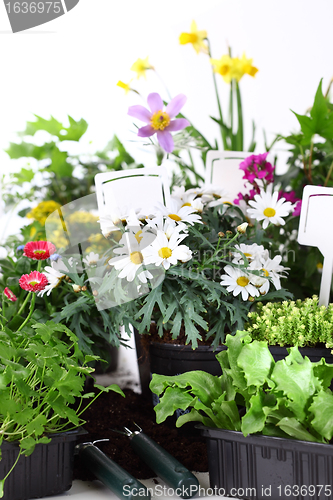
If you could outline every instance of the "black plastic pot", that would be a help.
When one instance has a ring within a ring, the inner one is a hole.
[[[216,358],[216,354],[222,350],[226,350],[226,346],[220,346],[215,350],[209,346],[198,346],[195,350],[190,346],[153,342],[151,342],[149,347],[150,367],[150,380],[153,373],[164,375],[178,375],[189,371],[198,370],[204,371],[219,377],[222,373],[221,367]],[[154,406],[159,403],[159,399],[156,394],[152,394],[153,404]],[[181,410],[176,410],[177,417],[183,413]]]
[[[331,349],[314,347],[300,347],[299,350],[303,357],[306,356],[313,362],[317,362],[321,360],[321,357],[325,359],[326,363],[333,364],[333,356],[331,353]],[[269,346],[269,349],[275,361],[278,361],[285,358],[288,354],[287,348],[278,346]]]
[[[222,373],[220,365],[216,358],[216,354],[222,350],[226,350],[226,346],[220,346],[215,350],[210,346],[199,346],[195,350],[190,346],[158,342],[150,342],[149,346],[149,350],[142,345],[141,340],[141,335],[134,329],[136,347],[137,353],[141,387],[142,393],[146,394],[150,393],[149,388],[149,384],[153,373],[164,375],[176,375],[194,370],[202,370],[215,375],[220,376]]]
[[[71,489],[72,484],[74,453],[77,437],[86,433],[82,428],[76,430],[49,435],[52,439],[49,444],[37,444],[34,451],[29,457],[21,456],[18,462],[6,480],[4,486],[4,495],[2,500],[25,500],[59,494]],[[19,446],[17,442],[9,443],[4,441],[1,446],[2,458],[0,462],[0,478],[3,479],[16,460],[19,450]]]
[[[279,500],[289,498],[296,500],[307,499],[333,499],[333,445],[258,435],[245,436],[240,432],[208,428],[200,426],[201,432],[207,439],[210,485],[215,490],[214,494],[254,500]]]
[[[216,354],[227,347],[223,346],[219,346],[215,351],[211,346],[198,346],[195,350],[190,346],[155,342],[151,342],[149,347],[150,363],[150,367],[151,373],[157,373],[163,375],[176,375],[190,371],[197,370],[205,371],[213,375],[220,376],[222,373],[220,365],[216,358]]]

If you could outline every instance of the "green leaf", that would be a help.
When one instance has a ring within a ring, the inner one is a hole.
[[[200,422],[204,425],[208,427],[215,427],[214,423],[210,418],[200,414],[196,409],[192,408],[190,412],[179,416],[176,422],[176,427],[180,427],[186,423],[191,421]]]
[[[203,404],[209,407],[215,399],[218,399],[221,394],[221,382],[220,378],[203,371],[192,371],[174,376],[166,376],[157,374],[153,374],[152,379],[149,386],[151,391],[159,396],[168,386],[176,386],[183,389],[190,387],[193,394],[198,397]]]
[[[67,177],[71,177],[73,170],[73,166],[67,162],[68,155],[67,152],[60,151],[56,146],[52,152],[51,159],[51,164],[44,170],[54,172],[58,178]]]
[[[324,358],[322,358],[319,362],[315,363],[314,364],[314,374],[322,383],[324,389],[326,389],[330,387],[333,377],[333,365],[331,364],[327,364]]]
[[[288,400],[287,405],[294,413],[296,418],[303,422],[306,417],[306,408],[310,402],[310,398],[314,395],[316,389],[321,389],[321,385],[314,375],[312,362],[307,357],[303,358],[299,352],[297,347],[293,347],[289,349],[289,354],[286,358],[276,362],[271,377],[276,384],[276,390],[281,391],[287,396]]]
[[[61,142],[66,140],[71,141],[79,141],[80,139],[84,134],[87,130],[88,126],[88,123],[83,119],[78,120],[80,121],[75,121],[72,117],[68,115],[69,124],[70,124],[68,128],[64,127],[62,131],[60,132],[58,136]]]
[[[290,436],[294,438],[307,441],[318,442],[318,439],[307,431],[305,427],[295,418],[290,418],[286,417],[276,424],[279,427]]]
[[[243,348],[245,343],[249,343],[251,340],[251,338],[247,332],[237,331],[236,336],[227,335],[225,344],[227,345],[228,349],[227,355],[230,368],[224,368],[225,372],[232,378],[234,386],[242,390],[246,390],[247,386],[246,378],[245,378],[243,370],[239,367],[237,362],[240,354]],[[224,354],[220,353],[217,356],[217,360],[222,355]]]
[[[333,394],[329,392],[320,391],[317,395],[314,396],[313,401],[310,407],[309,406],[309,411],[313,413],[314,417],[311,422],[311,426],[321,435],[329,441],[333,438]]]
[[[20,135],[25,136],[23,135],[33,136],[39,131],[45,131],[54,136],[59,136],[61,132],[64,128],[61,122],[52,117],[48,119],[43,118],[37,115],[33,115],[37,118],[33,123],[32,121],[28,122],[25,131],[21,132]]]
[[[45,416],[46,415],[40,414],[39,415],[26,425],[26,432],[29,434],[36,435],[34,436],[39,436],[43,434],[45,429],[45,425],[47,424],[47,420]]]
[[[243,369],[248,385],[253,385],[257,387],[263,386],[265,382],[268,382],[270,374],[274,364],[274,360],[267,346],[267,342],[261,341],[253,341],[252,343],[245,345],[239,355],[237,363]]]
[[[23,184],[25,182],[31,182],[35,175],[34,171],[31,169],[22,168],[18,173],[14,174],[13,175],[13,176],[19,184]]]
[[[241,429],[245,437],[249,434],[261,432],[265,424],[266,416],[263,410],[262,399],[262,393],[250,397],[250,408],[242,418]]]
[[[194,398],[189,394],[182,389],[176,387],[172,388],[168,387],[165,391],[160,401],[154,408],[156,415],[156,421],[158,424],[164,422],[166,418],[174,414],[177,409],[186,410],[194,402]]]

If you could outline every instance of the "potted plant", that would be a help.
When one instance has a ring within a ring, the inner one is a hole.
[[[44,322],[52,319],[57,323],[65,324],[69,328],[77,335],[79,347],[85,354],[98,356],[102,359],[98,363],[91,361],[91,365],[102,372],[116,370],[118,359],[118,348],[121,340],[119,330],[114,324],[111,315],[104,311],[99,311],[96,307],[94,298],[91,293],[78,293],[74,291],[70,278],[63,272],[58,269],[62,267],[64,271],[66,267],[58,253],[53,252],[42,263],[40,270],[45,277],[47,286],[42,290],[38,292],[35,298],[35,306],[32,317],[37,321]],[[21,322],[29,312],[29,301],[24,302],[27,293],[19,286],[19,280],[23,274],[28,275],[36,269],[36,261],[26,256],[25,247],[32,244],[39,245],[39,241],[29,242],[25,245],[19,245],[8,245],[9,256],[0,260],[1,271],[0,280],[0,287],[4,290],[7,286],[18,297],[18,301],[11,303],[8,313],[12,318],[16,317],[17,322],[21,316]],[[83,261],[81,255],[73,255],[71,261],[76,262],[76,268],[82,270],[86,267],[94,266],[99,257],[95,250],[101,251],[103,242],[98,245],[89,244],[86,249]],[[50,293],[57,286],[57,293]],[[87,219],[90,214],[81,214]],[[98,217],[94,217],[95,224]],[[65,334],[62,340],[66,340]]]
[[[150,386],[152,391],[160,397],[160,402],[155,408],[158,422],[162,422],[178,408],[189,411],[178,418],[176,425],[180,426],[189,421],[198,421],[201,425],[202,433],[207,437],[211,486],[221,494],[258,499],[267,496],[274,500],[291,495],[300,499],[308,495],[313,498],[332,497],[333,472],[331,467],[333,452],[330,442],[333,436],[333,422],[332,416],[333,395],[329,387],[333,374],[333,366],[326,363],[324,359],[314,363],[301,355],[297,347],[290,347],[285,358],[275,362],[270,352],[266,341],[253,340],[247,332],[238,331],[235,336],[228,335],[226,339],[227,350],[217,354],[223,373],[219,378],[205,372],[195,371],[172,377],[154,374]]]
[[[98,395],[92,392],[85,394],[84,386],[85,378],[95,370],[87,365],[100,357],[83,353],[79,347],[77,336],[64,325],[52,321],[38,322],[34,317],[36,302],[36,294],[44,290],[48,285],[48,280],[45,274],[41,272],[42,264],[56,249],[51,243],[42,241],[33,243],[25,247],[26,258],[38,261],[37,269],[20,277],[19,284],[22,289],[29,292],[19,298],[7,286],[2,293],[0,320],[0,447],[2,455],[0,463],[0,497],[9,500],[16,499],[20,500],[60,493],[70,488],[75,440],[79,432],[73,431],[85,423],[80,417],[86,407],[85,400],[91,398],[90,404],[103,391],[114,390],[123,394],[117,385],[112,385],[106,388],[95,385],[99,390]],[[29,313],[22,317],[22,312],[30,300]]]
[[[78,274],[67,260],[63,260],[69,268],[66,272],[81,295],[93,297],[99,310],[108,310],[116,326],[123,325],[128,329],[132,323],[140,334],[148,334],[149,343],[154,342],[153,349],[168,352],[161,355],[155,365],[161,370],[161,357],[166,358],[169,365],[171,345],[178,350],[177,359],[188,352],[191,358],[202,351],[208,352],[216,367],[218,374],[220,369],[213,352],[223,343],[226,334],[244,326],[250,306],[257,300],[281,299],[290,296],[281,286],[281,279],[286,271],[279,255],[270,259],[268,250],[264,248],[265,237],[260,224],[254,224],[250,227],[244,221],[244,215],[238,207],[223,203],[223,191],[209,187],[187,191],[181,189],[173,193],[170,207],[158,206],[154,214],[131,213],[122,221],[109,218],[109,228],[104,231],[110,243],[110,250],[101,256],[95,267],[88,268],[89,274]],[[291,208],[291,203],[284,204],[282,199],[279,214],[286,215]],[[277,221],[284,221],[281,216]]]
[[[256,303],[253,311],[250,311],[248,315],[248,322],[245,326],[245,330],[249,333],[254,340],[264,340],[268,342],[270,350],[275,360],[283,358],[287,355],[287,346],[298,346],[300,351],[303,356],[307,356],[313,361],[319,361],[323,356],[328,363],[333,363],[332,349],[333,345],[333,303],[328,306],[319,306],[317,296],[303,300],[299,299],[295,301],[284,301],[280,303],[276,303],[268,302],[264,304],[260,302]]]

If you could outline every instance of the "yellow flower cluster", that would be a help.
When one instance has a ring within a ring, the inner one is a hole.
[[[29,218],[33,219],[37,221],[42,225],[45,225],[45,222],[48,216],[62,206],[58,203],[54,201],[50,200],[51,201],[42,201],[27,214],[26,217]]]
[[[226,83],[230,83],[234,78],[238,83],[245,74],[247,74],[254,77],[258,70],[258,69],[252,65],[252,59],[247,59],[245,53],[244,53],[241,59],[237,57],[233,58],[228,55],[224,55],[219,59],[209,59],[213,67],[213,71],[221,75]],[[192,21],[190,33],[181,33],[179,40],[180,44],[191,44],[197,53],[204,52],[210,56],[209,47],[205,41],[207,38],[207,32],[203,30],[198,30],[196,22]]]
[[[213,71],[221,75],[226,83],[230,83],[232,79],[235,79],[238,83],[242,77],[247,74],[254,77],[258,70],[257,68],[252,65],[253,59],[247,59],[245,53],[244,53],[241,59],[237,57],[233,58],[228,55],[224,55],[219,59],[212,59],[210,60],[213,67]]]

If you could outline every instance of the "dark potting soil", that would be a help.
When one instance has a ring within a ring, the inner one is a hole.
[[[82,416],[86,423],[83,428],[89,433],[80,438],[80,442],[92,441],[100,439],[107,439],[111,441],[96,444],[104,453],[131,474],[138,479],[148,479],[157,475],[134,452],[131,447],[129,438],[112,430],[113,429],[122,431],[125,425],[132,431],[137,430],[133,422],[135,422],[142,428],[143,432],[151,438],[176,458],[187,468],[192,471],[207,472],[208,466],[206,444],[205,440],[191,422],[180,428],[176,428],[174,418],[170,417],[162,424],[157,424],[150,394],[146,397],[129,390],[124,390],[125,398],[118,394],[112,392],[103,394],[86,410]],[[86,470],[80,462],[79,458],[75,456],[74,473],[74,479],[89,480],[95,479],[93,474]]]

